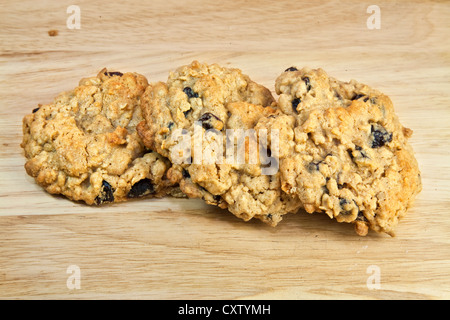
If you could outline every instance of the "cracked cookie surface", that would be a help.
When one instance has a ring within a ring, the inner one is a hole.
[[[284,147],[280,152],[280,167],[282,188],[287,194],[300,200],[306,212],[323,212],[340,222],[354,223],[356,232],[360,235],[366,235],[369,229],[393,235],[399,219],[403,217],[421,189],[421,181],[419,168],[408,140],[413,131],[401,125],[389,97],[376,90],[355,81],[343,82],[330,77],[321,69],[316,70],[305,68],[300,70],[291,66],[276,79],[276,91],[279,95],[278,106],[284,114],[276,117],[261,119],[256,128],[268,128],[281,127],[280,142]]]
[[[261,163],[259,147],[251,150],[250,144],[259,146],[257,133],[251,132],[260,117],[270,116],[279,112],[275,107],[273,97],[268,89],[256,83],[238,69],[222,67],[216,64],[209,65],[195,61],[189,65],[181,67],[170,73],[167,83],[161,82],[150,84],[143,96],[142,109],[145,121],[138,125],[138,131],[146,146],[169,158],[174,163],[167,176],[175,183],[179,183],[181,190],[191,198],[201,198],[208,203],[227,209],[238,217],[247,220],[257,218],[271,225],[275,225],[280,221],[283,214],[296,211],[300,203],[281,191],[279,171],[266,175],[264,167],[268,163]],[[231,130],[250,130],[240,143],[238,138],[228,135]],[[227,158],[226,148],[231,146],[237,152],[234,159]]]
[[[171,163],[160,155],[146,149],[136,131],[136,126],[142,119],[140,104],[140,98],[148,84],[144,76],[134,73],[108,72],[105,68],[97,76],[83,79],[74,90],[61,93],[51,104],[41,105],[23,118],[23,140],[21,145],[27,159],[25,166],[27,173],[35,178],[36,182],[52,194],[61,194],[72,200],[83,201],[89,205],[123,201],[148,196],[161,196],[173,191],[173,184],[165,177]]]

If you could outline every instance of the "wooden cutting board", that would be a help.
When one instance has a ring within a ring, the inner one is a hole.
[[[372,2],[350,1],[212,1],[76,1],[80,15],[79,26],[73,1],[37,1],[4,2],[0,14],[0,298],[66,298],[237,299],[323,299],[450,299],[450,97],[450,3],[442,1],[376,1],[379,11],[367,11]],[[331,75],[343,80],[355,79],[379,89],[391,97],[403,125],[415,130],[411,141],[422,171],[423,190],[407,216],[400,224],[395,238],[371,233],[366,237],[356,237],[350,225],[337,223],[320,214],[310,215],[304,212],[289,216],[275,229],[256,221],[242,222],[227,212],[204,204],[200,201],[169,198],[137,201],[98,208],[85,206],[44,192],[23,170],[24,158],[20,147],[22,118],[40,103],[50,102],[59,92],[72,89],[82,77],[94,75],[102,68],[143,73],[150,81],[165,80],[169,71],[195,59],[239,68],[258,82],[273,90],[275,77],[289,66],[322,67]]]

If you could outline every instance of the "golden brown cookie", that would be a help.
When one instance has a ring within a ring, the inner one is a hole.
[[[37,183],[53,194],[61,194],[73,200],[80,200],[90,204],[98,204],[122,201],[147,196],[162,196],[172,191],[174,185],[166,178],[166,173],[170,166],[170,162],[159,154],[146,149],[136,131],[137,124],[142,121],[140,102],[141,97],[148,84],[145,77],[136,73],[108,72],[105,68],[95,77],[83,79],[75,89],[61,94],[50,104],[40,106],[23,118],[23,141],[21,145],[27,159],[25,166],[27,173],[35,179]]]
[[[181,67],[170,73],[167,83],[160,82],[149,85],[142,98],[143,115],[146,121],[138,125],[138,131],[147,147],[169,158],[173,165],[167,175],[175,183],[179,183],[182,191],[191,198],[202,198],[208,203],[227,209],[237,216],[247,221],[254,217],[274,226],[280,221],[283,214],[296,211],[300,205],[298,200],[293,199],[281,191],[278,163],[270,154],[272,150],[260,149],[259,136],[254,130],[254,126],[260,118],[278,113],[270,90],[256,83],[238,69],[222,67],[216,64],[208,65],[195,61],[189,65]],[[270,170],[271,165],[276,166],[275,170]]]
[[[412,204],[415,197],[421,190],[421,180],[418,165],[408,141],[413,131],[401,125],[389,97],[376,90],[355,81],[343,82],[330,77],[321,69],[314,70],[306,68],[300,70],[291,66],[276,79],[276,91],[279,95],[278,106],[285,114],[269,118],[261,119],[256,128],[283,128],[280,132],[280,145],[285,147],[280,151],[280,167],[282,188],[287,194],[300,200],[307,213],[323,212],[340,222],[354,223],[356,231],[359,235],[366,235],[369,229],[393,235],[398,221]]]

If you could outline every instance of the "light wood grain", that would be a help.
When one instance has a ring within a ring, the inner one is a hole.
[[[374,3],[355,1],[224,1],[165,1],[142,2],[78,1],[81,11],[81,30],[70,30],[66,28],[67,8],[73,1],[9,1],[0,6],[0,298],[88,298],[149,298],[153,299],[216,298],[320,299],[324,298],[391,299],[442,299],[450,297],[450,154],[449,149],[450,129],[450,3],[442,1],[378,1]],[[244,223],[225,211],[208,206],[198,200],[166,199],[137,201],[98,208],[90,207],[46,194],[23,170],[24,159],[20,146],[22,117],[40,103],[50,102],[58,92],[72,89],[82,77],[96,74],[102,67],[142,73],[151,81],[165,80],[169,71],[195,59],[241,68],[256,81],[272,89],[277,75],[291,65],[317,67],[342,80],[356,79],[379,89],[391,97],[402,123],[414,130],[412,143],[421,167],[424,187],[413,208],[400,224],[395,238],[374,234],[361,238],[354,235],[351,226],[337,223],[321,215],[309,215],[303,212],[288,217],[275,229],[256,222]],[[371,3],[381,8],[381,30],[368,30],[366,9]],[[68,290],[66,268],[75,264],[81,269],[81,290]],[[367,267],[377,265],[381,273],[381,289],[369,291]],[[59,30],[56,37],[47,35],[50,29]]]

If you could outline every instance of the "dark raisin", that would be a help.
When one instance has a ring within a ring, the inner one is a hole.
[[[188,97],[189,98],[197,98],[199,97],[198,93],[196,93],[189,87],[185,87],[183,90],[183,91]]]
[[[167,126],[170,131],[173,127],[174,125],[174,122],[169,122]]]
[[[190,178],[190,176],[189,172],[185,169],[183,169],[182,174],[183,178]]]
[[[187,117],[189,113],[193,112],[192,111],[192,108],[189,109],[183,112],[184,116]]]
[[[269,214],[266,215],[266,218],[270,220],[272,220],[273,216],[273,215],[269,213]]]
[[[144,178],[133,185],[131,189],[127,195],[128,198],[137,198],[145,196],[151,194],[155,192],[154,186],[149,178]]]
[[[301,103],[301,99],[299,98],[297,98],[293,100],[292,103],[292,109],[297,113],[298,113],[297,108],[298,104]]]
[[[35,108],[32,110],[32,113],[35,113],[41,108],[39,107]]]
[[[359,209],[356,220],[359,221],[363,221],[368,222],[367,218],[364,215],[363,211],[360,211]]]
[[[295,67],[290,67],[286,69],[285,72],[288,72],[297,71],[299,70]]]
[[[310,91],[311,89],[310,78],[308,77],[302,77],[302,79],[305,83],[307,91]]]
[[[328,194],[329,196],[330,193],[328,187],[325,185],[323,186],[322,187],[324,194]]]
[[[105,73],[105,75],[110,77],[115,76],[123,76],[123,73],[119,72],[111,72],[105,71],[104,75]]]
[[[107,181],[103,180],[99,195],[95,198],[95,202],[97,205],[114,201],[114,190],[110,184]]]
[[[204,114],[197,120],[201,122],[202,122],[202,127],[206,130],[212,129],[216,127],[215,124],[218,121],[222,122],[218,117],[211,113],[208,112]]]
[[[319,171],[319,166],[322,161],[318,161],[320,162],[313,162],[309,163],[307,168],[309,172]]]
[[[348,215],[352,213],[352,208],[349,209],[349,205],[352,203],[350,201],[344,198],[341,198],[339,203],[343,211],[340,212],[340,214],[344,215]]]
[[[353,152],[351,149],[347,149],[347,151],[352,161],[354,159]]]
[[[363,94],[355,94],[351,100],[356,100],[361,99],[359,98],[366,96]]]
[[[272,152],[270,148],[263,148],[261,145],[259,154],[260,156],[260,160],[263,168],[268,168],[276,163],[277,159],[273,157],[272,156]]]
[[[384,127],[378,124],[373,124],[371,127],[371,137],[372,141],[371,146],[373,148],[378,148],[383,146],[387,143],[391,142],[392,140],[393,134],[388,132]]]
[[[369,97],[367,96],[362,100],[365,102],[367,102],[369,99]]]
[[[360,211],[355,201],[353,200],[351,200],[351,201],[344,198],[341,198],[339,203],[343,211],[342,210],[340,214],[345,215],[355,214],[355,208],[359,213]]]

